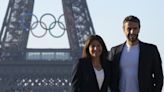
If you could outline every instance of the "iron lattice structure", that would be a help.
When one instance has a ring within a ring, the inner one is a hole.
[[[87,37],[95,33],[91,20],[87,5],[85,0],[62,0],[66,29],[70,46],[70,49],[30,49],[26,48],[31,24],[34,4],[34,0],[9,0],[9,2],[4,20],[0,33],[0,92],[69,92],[71,84],[70,81],[70,77],[73,63],[77,61],[81,54],[82,48],[84,46],[84,42]],[[22,15],[24,19],[23,23],[26,23],[26,28],[22,27]],[[26,16],[30,13],[31,15]]]

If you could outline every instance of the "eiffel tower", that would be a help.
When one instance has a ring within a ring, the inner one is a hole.
[[[0,92],[70,92],[70,88],[71,84],[70,79],[72,67],[73,63],[77,61],[77,59],[81,56],[82,48],[83,48],[85,39],[89,36],[95,33],[91,20],[87,5],[86,0],[62,0],[62,3],[66,27],[64,30],[66,29],[69,42],[70,48],[60,49],[31,49],[27,48],[27,44],[30,30],[31,30],[31,25],[33,14],[34,0],[9,0],[6,12],[0,33]],[[21,26],[25,23],[24,27]],[[22,16],[23,18],[23,23],[22,20]]]

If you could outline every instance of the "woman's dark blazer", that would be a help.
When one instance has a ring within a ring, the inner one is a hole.
[[[140,41],[139,44],[139,58],[138,73],[139,91],[140,92],[161,92],[163,84],[163,76],[161,60],[158,50],[156,46],[152,44],[144,43]],[[109,55],[109,60],[113,61],[112,62],[113,76],[115,79],[111,81],[115,81],[112,83],[117,91],[118,92],[119,92],[119,88],[120,72],[120,60],[121,54],[123,50],[125,43],[122,44],[112,48]]]
[[[109,61],[104,61],[102,64],[102,66],[104,70],[104,79],[101,89],[99,89],[98,84],[92,63],[90,59],[82,58],[80,59],[79,60],[75,65],[74,64],[72,75],[72,92],[107,92],[107,88],[109,85],[110,81],[109,77],[110,79],[110,65]]]

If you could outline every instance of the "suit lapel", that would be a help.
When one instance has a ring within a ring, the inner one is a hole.
[[[108,67],[106,65],[102,64],[102,65],[104,72],[104,79],[100,90],[102,91],[102,90],[105,86],[107,82],[106,78],[107,80],[107,76],[108,70],[107,72]]]
[[[117,48],[115,49],[117,49],[115,53],[116,53],[116,60],[115,65],[116,69],[115,67],[116,70],[114,71],[116,71],[118,75],[116,76],[118,76],[118,80],[117,81],[119,85],[120,77],[121,76],[120,73],[121,75],[120,70],[120,65],[121,55],[123,51],[124,45],[125,47],[126,42],[125,42],[122,44]]]
[[[92,81],[95,86],[96,89],[99,90],[99,88],[96,76],[93,65],[92,66],[92,61],[91,60],[87,62],[89,62],[89,70],[90,74],[93,79],[93,81]]]
[[[139,51],[140,49],[139,54],[139,59],[138,72],[138,79],[140,80],[140,78],[142,74],[141,75],[142,71],[142,70],[144,66],[143,67],[144,63],[143,65],[144,61],[143,58],[144,60],[144,52],[143,54],[144,50],[144,46],[143,42],[139,42]],[[139,82],[140,82],[141,81],[139,81]]]
[[[117,64],[119,68],[120,66],[119,67],[120,63],[121,56],[125,43],[124,43],[123,44],[122,43],[118,49],[117,51],[116,49],[117,53],[116,51],[117,55],[117,60],[115,61],[119,61],[117,63],[119,64]]]

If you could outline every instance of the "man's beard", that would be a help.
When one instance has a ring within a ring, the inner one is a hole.
[[[128,34],[128,36],[127,37],[130,42],[132,42],[132,43],[137,41],[138,39],[138,34]]]

